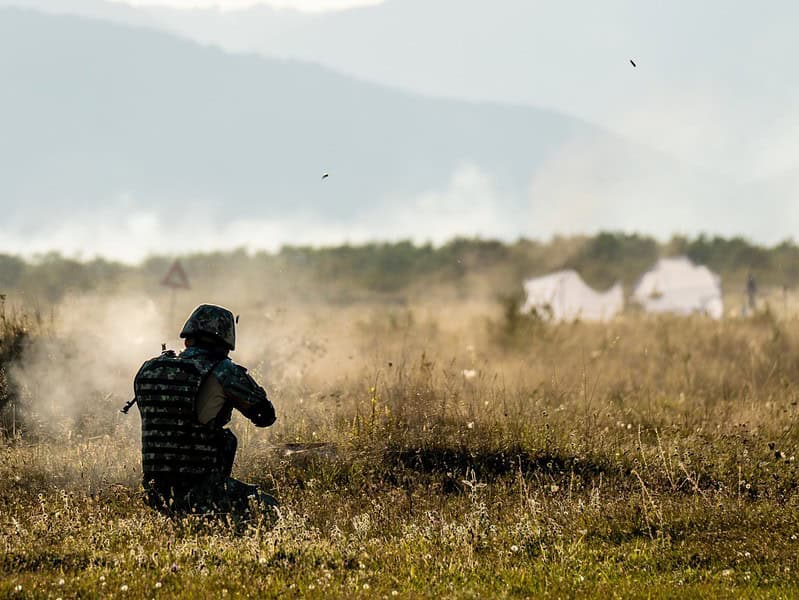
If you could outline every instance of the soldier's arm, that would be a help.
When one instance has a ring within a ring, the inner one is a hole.
[[[274,407],[268,398],[264,389],[248,374],[246,369],[227,360],[215,374],[223,388],[226,397],[237,410],[259,427],[271,426],[277,420]]]

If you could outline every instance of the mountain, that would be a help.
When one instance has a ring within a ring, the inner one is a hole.
[[[719,230],[704,225],[732,202],[724,181],[617,137],[580,120],[548,110],[424,97],[353,79],[313,64],[228,53],[150,30],[125,27],[94,20],[8,9],[0,10],[0,131],[0,207],[6,216],[0,227],[0,248],[44,250],[47,244],[92,249],[125,257],[158,248],[179,232],[179,249],[238,244],[269,247],[288,242],[319,242],[392,237],[435,239],[460,234],[512,237],[613,227],[657,232]],[[723,232],[753,221],[744,218],[724,225]]]

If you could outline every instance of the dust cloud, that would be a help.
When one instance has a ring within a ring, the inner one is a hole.
[[[279,416],[288,417],[301,408],[307,412],[316,401],[319,410],[330,411],[341,401],[341,389],[368,391],[381,367],[410,360],[420,343],[430,347],[448,344],[451,340],[432,310],[368,305],[333,306],[320,302],[269,304],[230,290],[216,293],[186,292],[172,307],[168,294],[71,295],[54,307],[40,334],[31,336],[21,357],[10,366],[9,374],[17,386],[19,407],[25,411],[27,427],[44,435],[137,435],[139,422],[135,408],[126,417],[118,411],[133,395],[132,381],[141,363],[159,353],[162,342],[175,351],[183,347],[178,334],[184,320],[199,302],[224,304],[240,316],[237,347],[230,358],[247,367],[275,402]],[[409,341],[410,329],[425,339]],[[471,337],[457,344],[464,347],[474,341]],[[328,404],[318,404],[328,398]]]

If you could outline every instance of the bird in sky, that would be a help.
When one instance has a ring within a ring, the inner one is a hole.
[[[325,172],[324,174],[323,172],[322,178],[323,180],[329,177],[329,173]]]
[[[631,59],[629,60],[631,61],[629,61],[633,67],[637,67],[636,63]]]

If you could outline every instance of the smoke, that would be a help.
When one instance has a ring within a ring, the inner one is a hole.
[[[48,430],[75,426],[76,420],[106,422],[112,419],[123,403],[132,397],[132,379],[144,358],[158,353],[152,342],[163,334],[163,316],[153,301],[143,296],[104,298],[97,296],[69,297],[55,309],[50,324],[51,334],[33,337],[20,360],[11,365],[10,374],[20,392],[22,406]]]
[[[363,212],[356,220],[330,221],[314,215],[288,215],[275,219],[254,218],[245,216],[225,222],[198,211],[193,213],[189,211],[177,222],[155,211],[138,208],[129,193],[102,211],[74,214],[71,218],[37,226],[36,230],[22,232],[9,225],[4,230],[0,224],[0,251],[33,256],[57,249],[64,254],[81,258],[99,256],[134,264],[152,254],[176,254],[194,251],[248,249],[274,251],[287,244],[320,246],[383,240],[411,239],[417,242],[443,243],[457,235],[477,235],[505,238],[520,234],[512,216],[502,208],[509,203],[499,192],[493,178],[474,164],[466,163],[455,169],[447,185],[410,197],[390,198],[377,209]]]
[[[29,429],[48,434],[77,433],[88,436],[114,433],[125,436],[134,436],[140,422],[135,408],[127,417],[118,413],[122,405],[133,397],[133,379],[142,363],[160,352],[162,342],[175,351],[183,347],[178,335],[180,325],[198,302],[221,301],[241,316],[236,351],[230,355],[234,361],[247,367],[275,401],[279,414],[285,418],[306,397],[323,395],[324,391],[341,387],[342,382],[357,377],[365,359],[376,345],[369,336],[358,336],[359,324],[364,317],[363,309],[355,307],[336,308],[334,319],[330,306],[295,308],[264,304],[248,291],[237,291],[217,298],[197,294],[181,299],[173,315],[162,298],[153,298],[140,294],[106,296],[97,294],[71,296],[56,306],[42,333],[31,338],[23,353],[9,368],[9,374],[19,391],[18,413]]]

